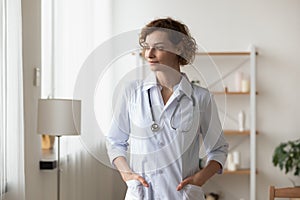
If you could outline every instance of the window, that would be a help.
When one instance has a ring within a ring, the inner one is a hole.
[[[21,200],[25,198],[24,187],[24,139],[23,96],[22,43],[21,4],[21,0],[16,0],[12,1],[8,0],[0,0],[0,199],[16,199]]]
[[[6,22],[5,1],[0,1],[0,8],[1,12],[0,19],[0,47],[1,45],[0,52],[0,94],[1,92],[0,99],[0,199],[2,199],[4,192],[5,194],[6,188],[6,177],[7,172],[6,167],[7,163],[6,156],[6,140],[7,142],[6,135],[6,112],[6,75],[6,53],[4,49],[5,49],[6,43],[6,31],[5,33],[6,26]]]

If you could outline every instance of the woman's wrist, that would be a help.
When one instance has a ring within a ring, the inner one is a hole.
[[[134,178],[131,177],[133,176],[133,172],[131,171],[120,171],[121,176],[124,182],[125,180],[125,182]]]
[[[221,165],[216,161],[213,160],[209,162],[207,166],[195,174],[194,179],[195,177],[195,181],[198,186],[203,186],[209,178],[210,178],[215,174],[221,169]]]
[[[205,184],[208,178],[206,176],[204,171],[202,170],[201,170],[194,175],[194,184],[201,187]]]

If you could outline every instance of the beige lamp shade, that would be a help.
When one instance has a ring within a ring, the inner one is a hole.
[[[66,135],[80,135],[81,129],[81,100],[63,99],[39,99],[38,104],[38,134],[51,135],[59,136]]]

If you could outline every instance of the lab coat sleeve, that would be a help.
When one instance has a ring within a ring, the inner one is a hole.
[[[110,128],[108,133],[106,137],[106,144],[108,156],[112,165],[114,166],[113,162],[116,158],[121,156],[127,158],[128,141],[129,137],[130,129],[130,124],[128,108],[128,96],[127,92],[124,91],[120,98],[118,99],[115,107],[113,116]]]
[[[221,123],[219,117],[217,108],[213,95],[210,94],[206,101],[207,102],[206,107],[203,111],[202,113],[201,124],[201,132],[203,136],[203,143],[205,147],[207,156],[207,163],[212,160],[214,160],[221,164],[222,168],[218,173],[222,173],[226,161],[228,150],[228,144],[225,139],[223,132]]]

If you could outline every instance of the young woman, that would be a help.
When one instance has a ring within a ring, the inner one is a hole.
[[[191,84],[186,75],[180,71],[181,67],[192,62],[197,48],[195,40],[191,36],[187,26],[180,22],[170,18],[163,18],[152,21],[143,28],[140,35],[139,42],[143,50],[143,54],[152,72],[143,80],[136,80],[126,86],[118,108],[115,113],[110,131],[107,137],[107,147],[109,157],[113,165],[117,168],[128,187],[125,199],[131,200],[136,199],[158,200],[173,199],[204,200],[204,195],[201,186],[216,173],[221,173],[227,156],[228,145],[224,138],[215,102],[208,90],[195,85]],[[199,154],[200,148],[205,148],[207,155],[207,164],[203,169],[199,169]]]

